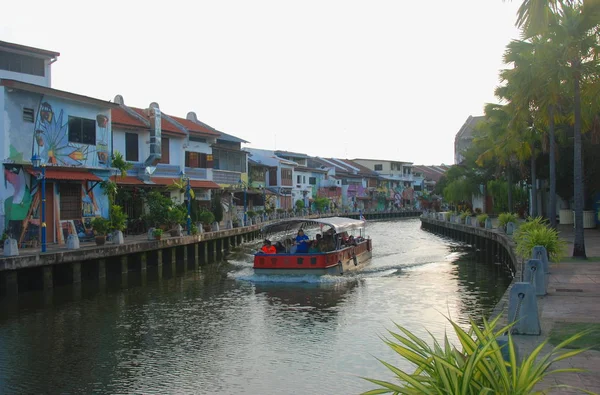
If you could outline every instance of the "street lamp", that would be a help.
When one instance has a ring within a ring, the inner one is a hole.
[[[45,164],[42,164],[42,159],[38,154],[34,154],[31,160],[34,170],[41,171],[37,176],[37,179],[41,181],[41,233],[41,252],[46,252],[46,209],[46,204],[45,193],[46,185],[45,168]]]
[[[182,170],[181,175],[182,179],[186,182],[186,187],[187,207],[187,235],[191,235],[191,190],[190,179]]]
[[[244,189],[244,197],[243,204],[244,202],[243,217],[243,223],[245,227],[247,223],[247,187],[245,183],[240,179],[239,182],[242,186]]]

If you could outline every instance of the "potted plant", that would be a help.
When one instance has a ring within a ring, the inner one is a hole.
[[[159,228],[155,228],[153,231],[153,235],[156,240],[161,240],[163,234],[163,230]]]
[[[126,229],[127,225],[127,215],[123,211],[123,207],[116,205],[112,205],[110,212],[110,220],[111,224],[110,226],[113,233],[113,237],[112,239],[115,244],[124,244],[123,236],[122,232]]]
[[[476,219],[480,227],[485,227],[485,223],[488,217],[488,214],[481,214],[477,216]]]
[[[183,225],[187,217],[187,212],[183,205],[175,204],[167,209],[167,225],[172,237],[180,236],[179,231],[179,225]]]
[[[110,220],[102,217],[97,217],[92,220],[91,224],[94,232],[96,244],[100,246],[105,244],[106,240],[106,236],[110,229],[111,225]]]
[[[211,231],[211,225],[215,220],[214,214],[211,211],[205,210],[199,212],[197,216],[197,220],[202,223],[204,231]]]
[[[255,211],[251,211],[251,210],[246,212],[247,217],[250,219],[250,223],[251,225],[254,218],[257,214]]]

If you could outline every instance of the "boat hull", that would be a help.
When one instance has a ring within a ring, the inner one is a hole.
[[[368,239],[355,246],[345,248],[340,250],[325,253],[287,254],[256,254],[254,260],[254,269],[256,274],[273,275],[341,275],[348,272],[360,270],[366,265],[372,256],[372,241]]]

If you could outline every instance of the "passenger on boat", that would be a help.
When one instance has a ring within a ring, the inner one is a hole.
[[[300,229],[295,239],[295,242],[297,246],[296,253],[306,253],[308,250],[309,244],[309,240],[308,236],[304,234],[304,230]]]
[[[285,247],[281,242],[282,241],[277,241],[275,245],[276,253],[281,254],[279,253],[284,253],[286,252],[286,248]]]
[[[311,241],[310,246],[308,250],[308,253],[312,254],[313,253],[319,253],[320,251],[318,247],[318,243],[317,240],[313,240],[315,241]]]
[[[262,248],[260,250],[261,253],[270,254],[274,254],[276,253],[276,249],[275,247],[271,245],[271,241],[267,239],[268,240],[264,240]]]
[[[286,252],[288,252],[292,254],[296,253],[296,247],[294,244],[292,239],[290,238],[289,238],[284,241]]]

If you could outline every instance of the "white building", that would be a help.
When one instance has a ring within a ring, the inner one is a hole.
[[[61,54],[57,52],[1,41],[0,42],[0,79],[10,79],[47,87],[51,87],[51,66]]]

